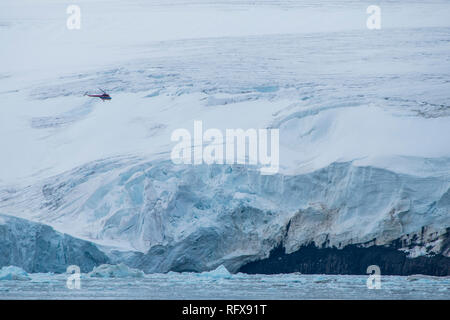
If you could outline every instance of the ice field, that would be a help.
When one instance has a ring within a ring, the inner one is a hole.
[[[437,253],[450,256],[445,241],[450,219],[450,1],[376,1],[381,8],[381,30],[369,30],[366,26],[368,1],[212,1],[74,0],[81,10],[81,30],[68,30],[66,26],[68,1],[38,0],[0,1],[0,252],[14,252],[1,266],[17,264],[30,272],[29,281],[0,280],[0,299],[116,298],[195,299],[391,299],[449,299],[449,278],[382,276],[382,290],[367,290],[364,276],[308,275],[211,275],[203,272],[225,265],[233,274],[246,263],[267,257],[272,249],[281,244],[288,254],[311,242],[338,247],[372,241],[381,246],[403,238],[408,243],[402,249],[412,257]],[[202,120],[205,128],[276,128],[280,130],[280,165],[278,174],[263,177],[253,166],[175,165],[170,161],[171,133],[178,128],[193,129],[194,120]],[[94,261],[81,250],[70,253],[77,263],[89,270],[98,261],[124,262],[147,273],[143,278],[112,279],[82,278],[82,290],[70,290],[65,287],[66,275],[35,272],[62,272],[70,261],[67,247],[88,248],[98,260]],[[82,96],[86,92],[95,92],[102,87],[113,97],[107,102]],[[35,245],[34,238],[43,235],[48,244]],[[36,256],[49,246],[55,254]]]
[[[357,299],[449,299],[450,279],[446,277],[411,276],[407,277],[395,276],[381,276],[381,289],[368,289],[366,284],[367,276],[337,275],[302,275],[298,274],[266,275],[227,274],[222,272],[211,273],[183,273],[151,274],[136,278],[92,278],[85,275],[81,275],[80,289],[68,289],[66,284],[68,275],[30,274],[31,280],[23,281],[0,280],[0,299],[153,299],[234,299],[238,300],[257,299]]]

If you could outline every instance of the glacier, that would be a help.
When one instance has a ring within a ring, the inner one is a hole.
[[[9,266],[5,267],[0,268],[0,280],[16,280],[23,281],[32,280],[29,276],[22,268],[13,266]]]
[[[450,272],[450,143],[450,126],[449,3],[439,0],[428,3],[381,1],[383,19],[382,30],[368,31],[365,25],[367,1],[324,1],[322,6],[310,1],[170,1],[77,1],[84,14],[80,31],[65,31],[65,11],[51,0],[25,1],[30,9],[25,10],[13,0],[0,3],[0,41],[10,44],[0,51],[0,222],[0,266],[19,266],[27,272],[64,272],[69,264],[78,264],[85,273],[102,264],[122,264],[148,273],[207,272],[222,267],[234,274],[259,262],[271,265],[274,258],[289,259],[309,248],[336,250],[337,254],[353,248],[395,250],[409,259],[440,259],[440,270],[425,266],[422,273],[447,276]],[[272,176],[261,176],[257,167],[242,165],[174,165],[170,159],[170,133],[179,128],[192,128],[194,120],[202,120],[206,128],[276,128],[280,130],[280,172]],[[106,88],[114,99],[108,103],[87,99],[81,94],[96,87]]]
[[[255,167],[218,165],[208,166],[173,165],[171,161],[134,163],[127,167],[122,160],[97,162],[16,193],[9,193],[7,202],[11,207],[2,210],[15,209],[32,213],[29,217],[64,229],[69,226],[72,233],[83,239],[89,239],[110,248],[113,260],[118,261],[123,257],[124,261],[147,272],[198,271],[212,270],[222,264],[231,271],[236,271],[247,262],[267,257],[272,249],[282,243],[287,253],[294,252],[302,246],[312,243],[340,248],[353,244],[386,245],[401,238],[404,250],[414,257],[418,250],[422,254],[448,254],[448,218],[450,187],[449,176],[418,177],[377,168],[356,166],[351,163],[334,163],[328,167],[308,174],[263,176]],[[137,251],[127,258],[116,250],[130,251],[130,247]],[[429,161],[429,165],[442,165],[442,161]],[[123,243],[129,244],[129,248],[119,247]]]
[[[0,214],[0,258],[1,274],[9,272],[8,266],[17,266],[12,268],[20,267],[30,273],[54,272],[61,273],[66,272],[68,265],[78,265],[83,272],[91,271],[94,266],[110,261],[108,257],[93,244],[87,241],[80,240],[68,235],[57,232],[47,225],[33,222],[23,219],[6,215]],[[27,274],[18,272],[13,269],[10,271],[12,275],[27,277]]]

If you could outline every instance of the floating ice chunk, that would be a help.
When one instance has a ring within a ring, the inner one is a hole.
[[[407,281],[416,281],[420,280],[425,281],[441,281],[450,280],[450,276],[444,276],[444,277],[425,275],[420,274],[416,274],[414,275],[410,275],[407,277]]]
[[[8,267],[3,267],[0,271],[0,280],[31,280],[31,279],[27,273],[22,268],[14,266],[6,266]]]
[[[90,277],[107,278],[140,278],[144,277],[144,272],[140,270],[131,268],[122,263],[117,265],[103,264],[99,266],[94,268],[89,274]]]
[[[315,277],[313,281],[315,283],[327,283],[332,282],[337,280],[334,278],[329,277],[325,276],[317,276],[319,277]]]
[[[211,278],[216,279],[228,279],[232,277],[232,274],[227,270],[225,266],[221,265],[214,270],[206,272],[199,273],[198,276],[203,277]]]

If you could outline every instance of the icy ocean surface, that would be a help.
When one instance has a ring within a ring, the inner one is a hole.
[[[25,281],[0,281],[0,299],[420,299],[449,299],[450,291],[450,277],[443,278],[420,276],[403,277],[399,276],[381,276],[381,289],[368,289],[366,285],[367,276],[341,275],[307,275],[293,274],[271,275],[252,275],[240,274],[228,275],[209,273],[171,273],[165,274],[148,274],[143,277],[135,278],[92,278],[85,274],[81,276],[81,289],[68,289],[66,285],[67,274],[54,275],[48,274],[30,274],[31,280]]]

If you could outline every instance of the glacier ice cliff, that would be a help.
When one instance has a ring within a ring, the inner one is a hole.
[[[22,268],[14,266],[9,266],[5,267],[0,268],[0,280],[16,280],[23,281],[32,280],[29,276]]]
[[[221,265],[234,273],[250,262],[268,258],[273,250],[281,246],[286,254],[291,254],[309,245],[340,250],[353,245],[363,248],[395,245],[395,249],[410,257],[441,255],[448,267],[449,252],[448,239],[450,196],[450,178],[445,174],[421,176],[400,173],[369,166],[357,166],[350,162],[334,163],[324,168],[306,174],[262,176],[256,168],[237,165],[201,165],[197,166],[175,165],[168,161],[145,161],[137,159],[108,159],[88,164],[19,191],[2,192],[2,210],[19,210],[30,218],[49,224],[58,229],[70,228],[72,235],[110,246],[104,250],[115,264],[122,262],[147,272],[190,271],[198,272],[212,270]],[[428,166],[449,166],[447,159],[429,159]],[[97,260],[105,259],[96,251]],[[94,250],[92,246],[76,242],[80,246],[85,245]],[[56,254],[54,258],[59,262],[61,258]]]
[[[108,257],[93,244],[87,241],[77,239],[69,235],[57,232],[49,226],[6,215],[0,214],[0,266],[19,266],[29,273],[44,272],[55,272],[59,273],[66,272],[68,265],[78,265],[83,272],[90,271],[96,265],[109,261]]]

